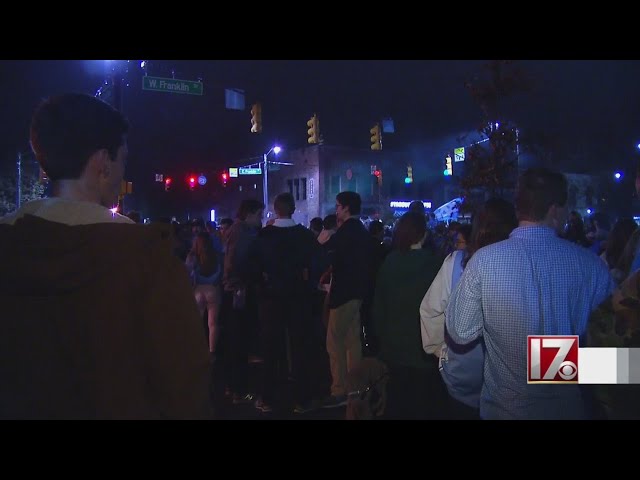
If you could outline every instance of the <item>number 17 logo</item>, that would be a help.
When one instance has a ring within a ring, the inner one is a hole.
[[[528,383],[578,383],[578,357],[579,343],[578,336],[527,336],[527,357]]]

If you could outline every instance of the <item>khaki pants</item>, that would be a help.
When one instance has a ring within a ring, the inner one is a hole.
[[[360,332],[361,327],[360,314],[361,299],[351,300],[335,309],[330,309],[327,330],[326,346],[329,357],[332,378],[331,395],[336,396],[346,395],[345,384],[345,379],[348,371],[355,367],[362,359],[362,350]]]

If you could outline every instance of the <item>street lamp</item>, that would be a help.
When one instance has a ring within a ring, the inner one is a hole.
[[[263,155],[263,202],[265,206],[265,210],[269,211],[268,210],[268,161],[267,156],[272,152],[277,155],[281,152],[282,148],[276,145],[272,147],[269,151],[264,154]]]

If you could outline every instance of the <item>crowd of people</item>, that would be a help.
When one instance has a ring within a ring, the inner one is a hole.
[[[600,213],[587,228],[577,213],[567,211],[567,181],[562,174],[543,168],[528,169],[519,180],[514,202],[490,197],[474,211],[472,223],[430,226],[422,202],[413,202],[388,235],[381,221],[361,222],[361,195],[345,190],[335,197],[335,214],[312,219],[308,228],[291,220],[296,207],[292,194],[277,194],[273,206],[276,217],[263,224],[264,203],[250,198],[240,204],[235,218],[214,222],[192,221],[189,229],[161,222],[146,225],[108,210],[116,200],[126,164],[128,123],[122,114],[94,97],[70,93],[45,100],[32,117],[31,142],[36,158],[53,183],[52,197],[30,202],[0,220],[1,309],[0,330],[0,418],[167,419],[219,419],[222,404],[249,404],[266,416],[281,418],[323,408],[347,407],[346,418],[421,419],[580,419],[640,417],[637,386],[536,385],[527,383],[527,335],[578,335],[582,346],[640,347],[640,278],[639,231],[633,220],[619,219],[612,228]],[[259,383],[249,382],[249,362],[259,360]]]

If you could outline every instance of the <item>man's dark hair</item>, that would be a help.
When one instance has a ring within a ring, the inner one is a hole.
[[[327,230],[332,230],[337,228],[337,215],[335,214],[330,214],[326,216],[325,217],[323,221],[323,228]]]
[[[261,201],[254,199],[243,199],[236,215],[242,221],[246,220],[248,214],[254,214],[260,210],[264,210],[265,206]]]
[[[550,207],[554,205],[562,207],[566,205],[568,194],[568,186],[566,178],[563,174],[544,168],[530,168],[522,174],[519,178],[515,204],[519,221],[524,221],[541,222],[546,216]]]
[[[220,220],[219,224],[222,226],[222,225],[226,225],[228,227],[232,225],[233,224],[233,220],[231,218],[225,217]]]
[[[315,217],[310,220],[310,229],[314,231],[319,232],[323,229],[323,219],[320,217]]]
[[[424,203],[419,200],[415,200],[411,202],[409,206],[408,211],[413,211],[418,213],[425,214],[425,210]]]
[[[393,238],[393,248],[402,251],[409,251],[411,246],[415,244],[423,238],[426,232],[426,222],[425,215],[414,211],[409,211],[402,216],[396,225]]]
[[[345,208],[348,208],[350,215],[359,215],[361,211],[361,198],[359,194],[355,192],[348,191],[344,191],[339,193],[336,197],[336,201]]]
[[[288,192],[284,192],[276,196],[274,203],[274,209],[277,215],[281,217],[285,217],[290,218],[295,211],[295,203],[294,198],[292,194]]]
[[[30,130],[31,147],[41,167],[52,181],[67,179],[76,179],[81,176],[91,155],[102,149],[107,149],[111,160],[115,161],[119,147],[123,145],[129,128],[129,123],[121,113],[106,103],[94,97],[83,94],[65,94],[48,98],[39,105],[32,118]]]

